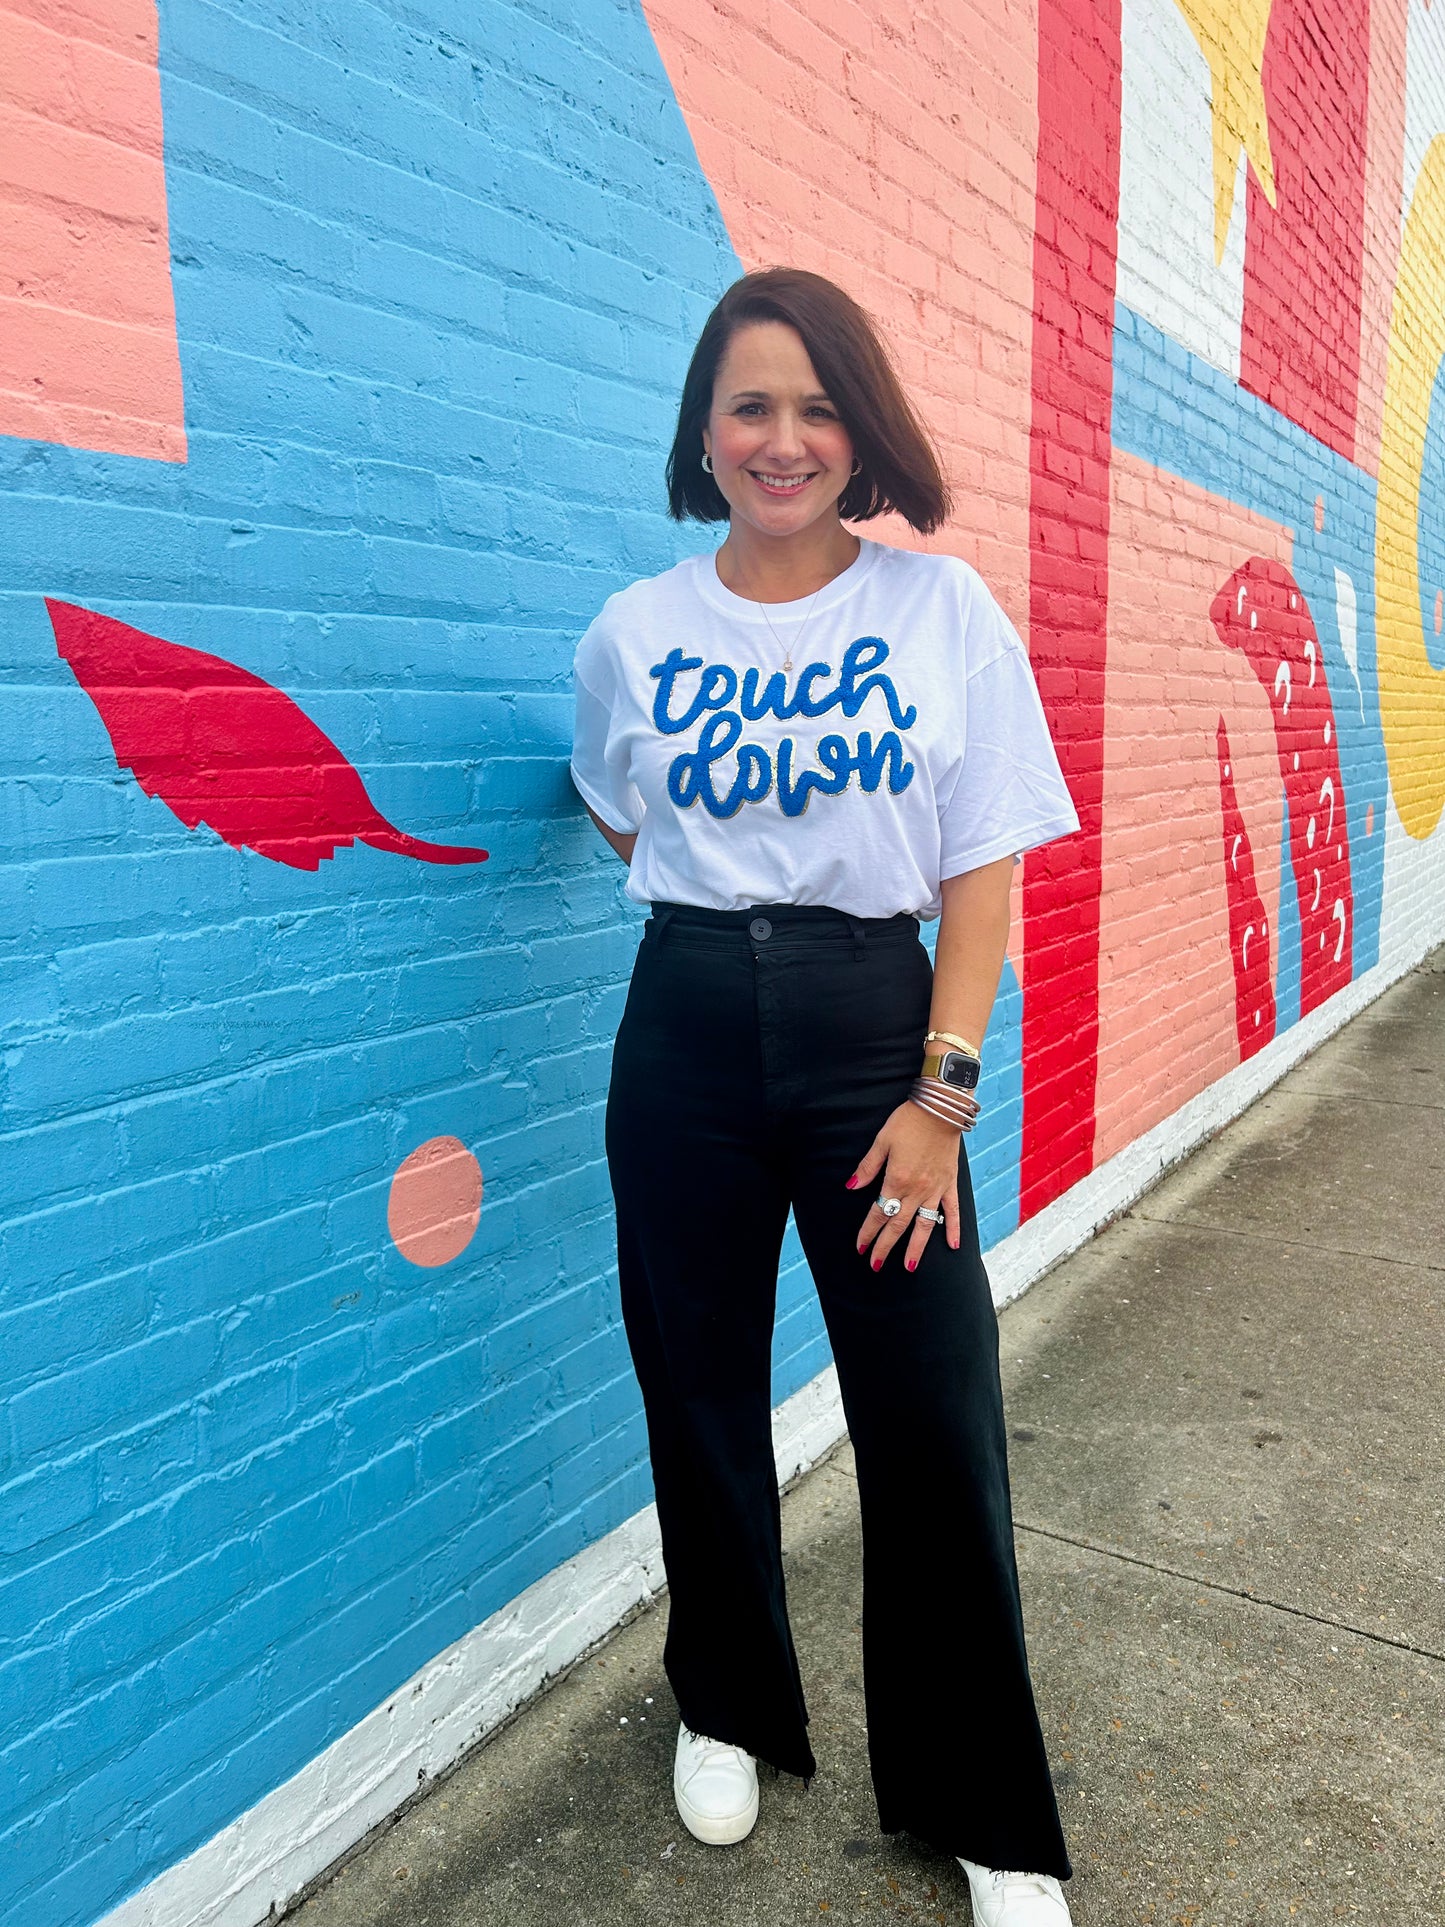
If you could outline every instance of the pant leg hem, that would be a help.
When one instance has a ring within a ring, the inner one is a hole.
[[[755,1760],[803,1780],[806,1787],[817,1772],[817,1764],[811,1748],[805,1742],[801,1751],[783,1744],[768,1742],[756,1743],[731,1721],[717,1720],[695,1727],[680,1710],[679,1717],[689,1730],[702,1733],[727,1745],[736,1746],[750,1754]]]
[[[1053,1851],[1024,1850],[1028,1865],[1020,1858],[1017,1846],[1001,1848],[968,1836],[965,1829],[939,1829],[897,1821],[886,1823],[880,1820],[880,1832],[886,1835],[905,1834],[924,1845],[957,1858],[966,1858],[979,1865],[1038,1874],[1049,1874],[1065,1883],[1073,1877],[1072,1864],[1066,1851],[1060,1856]],[[989,1857],[995,1853],[1003,1853],[1002,1859]]]

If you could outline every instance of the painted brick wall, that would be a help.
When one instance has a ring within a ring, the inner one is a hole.
[[[250,1927],[660,1582],[640,1408],[619,1323],[601,1123],[610,1049],[641,920],[566,779],[574,642],[609,591],[715,538],[665,521],[659,476],[682,370],[704,313],[741,266],[786,259],[836,275],[883,319],[960,491],[942,546],[979,564],[1027,638],[1084,829],[1025,865],[971,1164],[997,1297],[1011,1296],[1445,935],[1445,289],[1445,10],[1413,0],[920,0],[624,0],[322,7],[313,0],[0,0],[0,704],[3,708],[0,1133],[0,1893],[34,1927]],[[842,1426],[811,1284],[789,1233],[774,1361],[780,1472],[805,1464]]]
[[[395,12],[198,4],[123,8],[3,8],[5,108],[5,428],[0,457],[5,722],[3,1352],[6,1368],[0,1711],[5,1903],[37,1922],[87,1922],[251,1807],[446,1645],[648,1500],[644,1437],[617,1311],[599,1102],[639,919],[566,780],[574,639],[606,593],[681,553],[660,509],[656,455],[695,328],[736,264],[644,24],[634,11],[452,7]],[[102,716],[57,652],[47,595],[240,665],[286,693],[360,771],[376,808],[412,834],[491,848],[486,863],[451,867],[352,846],[306,871],[190,830],[119,767]],[[485,1207],[464,1256],[443,1268],[409,1265],[386,1230],[391,1174],[418,1145],[456,1136],[481,1162]],[[779,1332],[780,1397],[826,1363],[811,1321],[794,1315]],[[91,342],[150,328],[119,398]],[[58,377],[30,351],[60,316],[78,343]],[[165,440],[177,393],[147,370],[171,364],[183,382],[185,445]],[[82,159],[23,165],[37,141]],[[55,396],[42,438],[17,434]]]

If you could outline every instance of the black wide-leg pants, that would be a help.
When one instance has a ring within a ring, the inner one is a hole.
[[[790,1204],[826,1320],[857,1468],[863,1537],[863,1655],[870,1760],[881,1826],[993,1867],[1071,1876],[1027,1666],[1012,1527],[995,1313],[979,1248],[971,1187],[960,1147],[961,1246],[954,1251],[937,1225],[914,1274],[904,1269],[905,1236],[876,1273],[855,1247],[877,1181],[853,1192],[844,1184],[918,1073],[931,1000],[932,966],[913,916],[866,920],[822,906],[759,905],[735,913],[659,902],[644,929],[614,1050],[605,1139],[616,1206],[622,1311],[644,1402],[670,1603],[664,1663],[685,1724],[804,1778],[815,1772],[803,1689],[786,1609],[771,1423],[770,1367],[778,1262]]]

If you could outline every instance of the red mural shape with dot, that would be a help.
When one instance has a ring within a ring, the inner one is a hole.
[[[1277,561],[1255,557],[1233,573],[1211,602],[1211,620],[1223,643],[1242,652],[1271,700],[1277,756],[1289,814],[1289,851],[1296,887],[1302,943],[1300,1013],[1303,1017],[1352,980],[1353,903],[1350,846],[1335,717],[1317,632],[1304,596],[1289,569]]]
[[[1273,1039],[1276,1029],[1276,1006],[1270,968],[1271,954],[1267,913],[1256,879],[1251,841],[1236,791],[1229,740],[1225,723],[1221,717],[1216,731],[1223,834],[1223,865],[1228,907],[1230,952],[1234,978],[1237,1035],[1241,1061],[1251,1057]]]
[[[355,842],[432,863],[457,864],[485,860],[485,849],[430,843],[396,830],[373,805],[358,772],[311,718],[283,691],[223,658],[163,640],[86,608],[46,599],[58,650],[99,712],[120,766],[129,769],[145,794],[161,799],[189,830],[206,824],[230,845],[306,871]]]

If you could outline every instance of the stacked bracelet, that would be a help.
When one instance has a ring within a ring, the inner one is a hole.
[[[909,1094],[910,1100],[940,1119],[955,1125],[962,1133],[972,1130],[982,1108],[972,1095],[936,1077],[921,1075],[915,1079]]]

